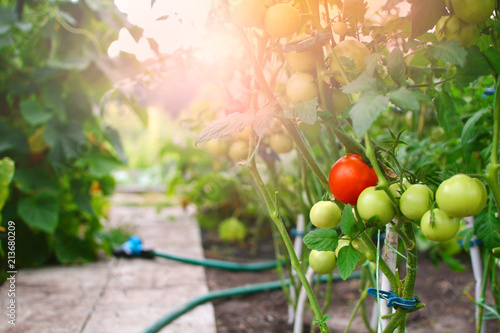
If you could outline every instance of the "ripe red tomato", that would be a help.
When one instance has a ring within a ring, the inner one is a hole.
[[[376,185],[378,180],[377,176],[373,168],[367,165],[358,154],[349,154],[339,159],[333,166],[330,171],[329,178],[329,186],[335,198],[345,204],[356,205],[360,193],[367,187]]]

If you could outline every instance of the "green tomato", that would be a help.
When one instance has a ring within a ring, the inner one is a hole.
[[[431,189],[427,186],[423,184],[413,184],[401,195],[400,202],[400,209],[402,214],[409,219],[414,221],[418,221],[422,218],[423,214],[431,208],[432,202],[434,195]]]
[[[365,65],[364,60],[366,56],[370,55],[370,51],[366,45],[356,40],[344,40],[339,43],[333,48],[333,52],[336,56],[347,75],[350,80],[357,78],[365,69]],[[347,83],[340,71],[340,67],[333,56],[330,59],[330,68],[336,81],[343,85]]]
[[[333,228],[339,224],[341,217],[341,211],[337,204],[331,201],[319,201],[311,208],[309,216],[312,224],[318,228]]]
[[[230,145],[228,153],[229,157],[233,160],[237,162],[243,160],[245,160],[248,156],[249,146],[248,142],[240,140],[237,140]]]
[[[292,104],[295,104],[300,101],[304,101],[305,102],[317,97],[318,93],[317,87],[314,76],[308,73],[297,72],[289,78],[286,87],[287,96]]]
[[[474,41],[476,37],[477,33],[477,29],[476,25],[467,23],[461,20],[455,15],[451,16],[444,16],[440,18],[436,25],[436,34],[439,40],[445,39],[449,40],[453,39],[461,42],[461,46],[467,46],[471,45]]]
[[[341,116],[345,110],[348,105],[349,107],[350,103],[348,96],[345,94],[339,89],[332,89],[331,95],[332,94],[333,105],[333,109],[334,113],[338,116]]]
[[[247,229],[244,223],[234,217],[223,220],[219,225],[218,230],[219,238],[223,241],[243,241],[245,238],[247,233]]]
[[[359,240],[355,239],[353,242],[349,236],[344,236],[338,240],[338,244],[336,250],[335,249],[335,254],[338,258],[340,250],[344,247],[347,246],[352,243],[353,247],[361,253],[361,256],[357,264],[357,268],[358,267],[364,263],[367,259],[365,255],[366,251],[367,252],[364,248],[364,244],[360,244]]]
[[[332,24],[332,28],[334,33],[340,36],[345,36],[347,32],[348,28],[347,24],[345,22],[339,21]]]
[[[312,250],[309,255],[309,264],[312,269],[319,274],[326,274],[331,273],[334,269],[336,265],[336,257],[334,251],[322,251]]]
[[[275,5],[268,8],[265,14],[264,21],[264,30],[272,36],[276,38],[289,37],[293,35],[300,27],[301,21],[299,12],[296,8],[289,4],[285,3],[279,3]]]
[[[374,186],[370,186],[362,191],[358,198],[357,205],[357,209],[359,214],[363,220],[368,221],[376,217],[378,218],[377,222],[378,226],[382,226],[387,224],[394,218],[395,214],[395,209],[393,205],[391,200],[385,191],[381,190],[376,190]]]
[[[405,178],[404,177],[402,184],[399,181],[390,185],[389,188],[395,198],[398,199],[400,198],[402,193],[411,185],[407,179]]]
[[[274,133],[276,134],[272,134],[269,138],[269,144],[272,150],[279,154],[283,153],[287,153],[291,151],[293,148],[293,141],[290,136],[285,135],[280,133]]]
[[[456,236],[459,230],[460,226],[460,219],[451,217],[442,210],[438,208],[434,208],[432,215],[430,210],[425,213],[421,218],[420,225],[422,232],[426,238],[432,241],[441,242],[447,241],[451,239]]]
[[[292,51],[286,53],[286,57],[287,63],[295,72],[312,72],[316,71],[316,55],[313,49],[309,49],[301,52]],[[291,39],[290,42],[297,42],[304,39],[309,37],[306,35],[301,35]]]
[[[230,145],[228,140],[223,138],[219,138],[210,140],[206,143],[206,147],[209,153],[215,156],[224,156],[228,153],[229,145]]]
[[[262,28],[264,24],[264,17],[267,9],[262,0],[230,0],[229,5],[229,14],[231,19],[234,23],[243,27],[255,27]]]
[[[454,217],[460,217],[473,216],[479,213],[485,207],[487,195],[486,189],[483,183],[464,174],[457,174],[441,183],[436,192],[436,201],[439,207],[447,214]]]
[[[495,8],[496,2],[495,0],[451,0],[452,7],[456,15],[462,20],[470,24],[479,24],[484,22],[492,15]]]

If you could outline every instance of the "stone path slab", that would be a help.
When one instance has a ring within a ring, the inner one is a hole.
[[[177,308],[193,298],[208,293],[204,268],[159,258],[153,260],[141,259],[108,259],[82,266],[47,267],[20,270],[16,277],[16,326],[9,325],[6,315],[8,284],[4,283],[0,288],[0,332],[15,333],[139,333],[170,311]],[[190,211],[175,207],[159,209],[148,206],[121,206],[120,202],[125,199],[140,204],[141,196],[120,194],[115,197],[115,204],[110,213],[109,226],[126,226],[143,240],[144,246],[168,252],[199,258],[203,257],[199,228]],[[216,333],[213,305],[205,304],[185,314],[163,329],[161,333]]]

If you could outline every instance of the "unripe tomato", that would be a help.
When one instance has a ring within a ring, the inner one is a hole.
[[[272,150],[279,154],[283,153],[287,153],[291,151],[293,148],[293,140],[288,136],[283,134],[277,133],[270,135],[269,142],[269,144]]]
[[[463,217],[476,215],[485,207],[487,194],[486,189],[483,183],[464,174],[457,174],[442,182],[439,186],[436,192],[436,201],[439,207],[447,214],[454,217]]]
[[[321,274],[327,274],[331,273],[334,269],[336,265],[336,257],[334,251],[322,251],[312,250],[309,255],[309,265],[316,273]]]
[[[299,128],[308,138],[314,142],[316,141],[320,133],[321,129],[321,124],[317,121],[313,124],[308,124],[304,122],[300,121],[299,124]]]
[[[223,241],[243,241],[247,234],[247,229],[244,223],[234,217],[230,217],[222,221],[218,227],[218,232],[219,238]]]
[[[370,51],[366,45],[356,40],[344,40],[336,45],[333,50],[343,67],[347,75],[350,80],[354,79],[360,75],[365,69],[364,60],[366,56],[370,55]],[[332,56],[330,60],[330,68],[333,73],[333,78],[343,85],[347,83],[344,79],[340,71],[340,68]]]
[[[339,21],[332,24],[332,28],[334,33],[340,36],[345,36],[348,29],[347,23]]]
[[[228,153],[230,158],[235,161],[239,161],[244,160],[248,157],[249,145],[247,141],[237,140],[230,145]]]
[[[409,219],[415,221],[421,220],[422,216],[426,212],[431,208],[432,202],[434,195],[431,189],[427,186],[423,184],[413,184],[401,195],[400,202],[400,209],[402,214]]]
[[[352,243],[353,247],[361,253],[361,256],[357,264],[357,267],[361,266],[367,259],[363,251],[363,248],[358,245],[360,244],[355,242],[357,241],[355,240],[351,242],[351,238],[348,236],[344,236],[338,240],[338,244],[336,250],[335,249],[335,254],[338,258],[340,250],[344,247],[347,246]]]
[[[318,228],[333,228],[339,224],[341,217],[341,211],[337,204],[331,201],[319,201],[311,208],[309,216],[312,224]]]
[[[288,37],[294,34],[300,27],[301,21],[299,11],[294,7],[289,4],[285,3],[280,3],[275,5],[268,8],[265,14],[264,21],[264,30],[272,36],[277,38]]]
[[[460,20],[456,15],[451,16],[444,16],[440,18],[436,25],[436,34],[439,40],[445,39],[449,40],[453,39],[461,42],[461,46],[467,46],[471,45],[474,41],[476,37],[477,31],[477,27],[473,24],[469,24]]]
[[[229,141],[223,138],[216,138],[218,139],[214,139],[207,141],[206,145],[207,151],[211,154],[215,156],[224,156],[228,153],[229,145]]]
[[[402,187],[399,181],[390,185],[389,188],[393,195],[396,199],[400,198],[402,193],[411,185],[407,179],[405,178],[404,178],[402,183]]]
[[[333,89],[332,92],[333,105],[334,113],[338,116],[342,115],[346,108],[350,103],[348,96],[345,94],[339,89]]]
[[[363,190],[359,196],[357,204],[357,209],[360,216],[363,220],[368,221],[376,216],[378,218],[377,225],[379,226],[383,226],[390,222],[394,217],[396,212],[391,200],[387,194],[384,190],[376,190],[374,186],[370,186]]]
[[[367,165],[358,154],[349,154],[339,159],[332,167],[329,174],[329,185],[333,195],[336,199],[345,204],[356,205],[360,193],[367,187],[376,185],[378,180],[377,176],[373,168]]]
[[[442,210],[436,207],[433,211],[433,218],[431,218],[431,210],[427,211],[422,217],[420,225],[422,232],[427,239],[438,242],[443,242],[451,239],[456,236],[459,230],[460,226],[460,220],[457,218],[453,218],[449,216]]]
[[[247,141],[250,139],[251,131],[251,126],[247,126],[242,130],[236,133],[237,138],[240,140]]]
[[[313,49],[307,49],[307,50],[300,52],[295,51],[287,52],[286,55],[287,64],[296,72],[314,72],[316,69],[316,57],[315,53]],[[290,42],[297,42],[304,39],[309,37],[305,35],[301,35],[296,37],[292,38]]]
[[[495,0],[451,0],[452,7],[456,15],[462,20],[467,23],[472,24],[479,24],[484,22],[492,15],[495,8]]]
[[[287,95],[291,103],[294,104],[300,101],[304,101],[305,102],[317,97],[318,95],[317,85],[316,85],[314,76],[308,73],[298,72],[291,76],[287,83],[286,89]]]
[[[230,0],[229,3],[230,7],[229,12],[230,17],[233,22],[243,27],[255,27],[262,28],[264,24],[264,17],[267,9],[262,0]]]

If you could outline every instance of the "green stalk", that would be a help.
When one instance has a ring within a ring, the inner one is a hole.
[[[486,253],[486,257],[484,261],[485,262],[485,266],[483,272],[483,279],[481,288],[480,303],[483,303],[485,299],[485,295],[487,286],[488,277],[490,272],[492,261],[492,257],[491,253]],[[476,329],[476,333],[480,333],[482,328],[483,320],[483,307],[481,304],[478,309],[477,324]]]
[[[352,313],[348,323],[344,331],[344,333],[348,333],[354,319],[357,313],[361,306],[364,302],[368,295],[367,291],[369,286],[369,284],[367,283],[358,300]]]
[[[288,251],[290,258],[292,267],[296,272],[307,294],[313,311],[319,326],[321,332],[325,333],[330,331],[328,327],[324,321],[324,317],[318,303],[313,291],[305,275],[301,265],[294,250],[293,244],[281,219],[277,208],[257,169],[254,158],[249,167],[250,172],[255,181],[266,204],[268,211],[282,238]]]
[[[486,173],[484,177],[494,197],[496,204],[498,210],[500,210],[500,193],[498,173],[500,166],[498,162],[498,153],[500,130],[500,80],[498,77],[495,89],[494,104],[494,109],[493,114],[494,118],[493,139],[491,157]]]

